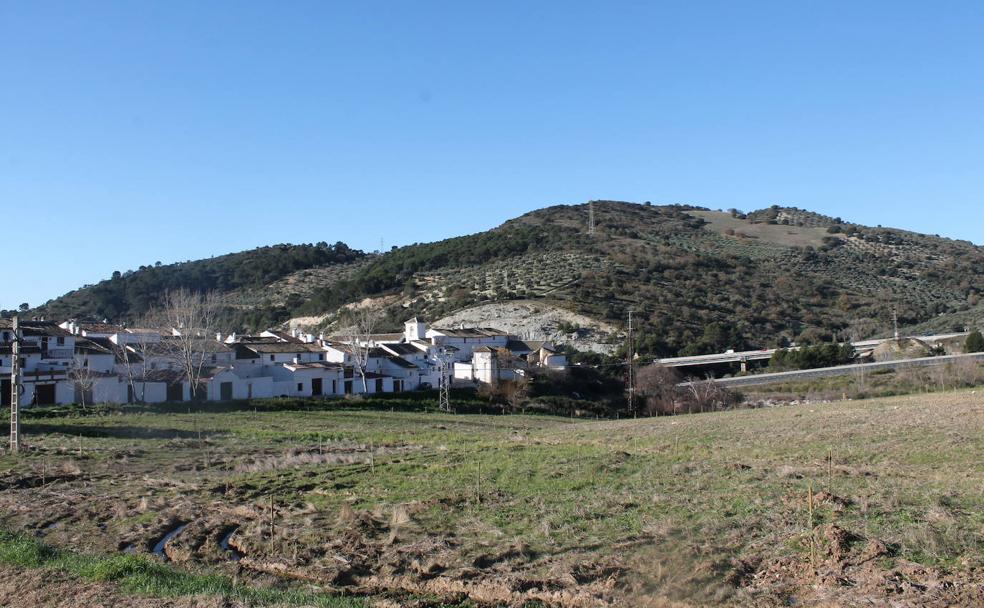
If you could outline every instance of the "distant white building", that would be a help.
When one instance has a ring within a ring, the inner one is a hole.
[[[439,386],[441,365],[446,362],[456,383],[468,385],[491,383],[523,376],[532,368],[566,370],[567,360],[550,342],[522,340],[494,328],[429,328],[423,320],[415,318],[405,322],[403,333],[373,334],[364,342],[370,347],[364,382],[355,368],[351,347],[345,338],[328,339],[298,330],[267,330],[256,336],[217,335],[193,339],[202,373],[196,392],[198,398],[213,401],[283,397],[340,397],[349,394],[403,392]],[[42,321],[23,321],[21,356],[25,405],[115,402],[152,402],[189,401],[193,392],[180,360],[181,331],[123,327],[104,323],[82,323],[72,320],[59,325]],[[0,392],[4,405],[10,405],[11,321],[0,320]]]

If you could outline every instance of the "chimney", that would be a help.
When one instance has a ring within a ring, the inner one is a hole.
[[[216,336],[216,341],[221,342],[222,342],[223,338],[223,334],[221,332],[217,332],[215,338]]]

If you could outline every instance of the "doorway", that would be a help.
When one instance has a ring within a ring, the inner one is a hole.
[[[167,385],[166,398],[167,402],[182,402],[184,393],[182,383],[173,383]]]
[[[228,401],[232,400],[233,396],[233,382],[222,382],[220,385],[220,400],[224,401]]]
[[[56,401],[55,384],[43,384],[35,386],[35,405],[55,405]]]
[[[322,396],[323,392],[323,380],[320,378],[314,378],[311,385],[312,387],[312,396]]]

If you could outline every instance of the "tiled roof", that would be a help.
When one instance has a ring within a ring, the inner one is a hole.
[[[281,340],[285,342],[296,343],[304,343],[302,340],[285,332],[277,330],[267,330],[267,333],[273,334],[276,338]]]
[[[506,344],[507,349],[514,352],[534,352],[542,348],[545,343],[544,341],[521,340],[511,339]]]
[[[111,334],[122,333],[125,329],[119,326],[103,323],[86,323],[79,325],[79,329],[86,332],[91,333]]]
[[[69,337],[73,335],[53,322],[49,321],[19,320],[19,327],[23,336]],[[8,330],[12,329],[12,319],[0,319],[0,330],[4,329]]]
[[[150,343],[146,345],[145,353],[149,355],[164,356],[174,354],[176,349],[180,349],[179,338],[166,336],[159,342]],[[196,338],[194,347],[196,351],[211,354],[230,352],[233,347],[209,338]]]
[[[391,356],[386,359],[399,367],[406,369],[417,369],[418,366],[397,356]]]
[[[448,337],[463,338],[485,338],[506,337],[510,334],[494,328],[473,328],[451,329],[436,328],[432,330]]]
[[[322,348],[315,344],[295,343],[276,342],[272,343],[262,343],[258,344],[252,343],[247,343],[242,346],[261,354],[269,354],[312,353],[319,353],[324,352]]]
[[[421,354],[421,349],[411,344],[403,343],[399,344],[385,344],[382,348],[397,355],[417,355]]]
[[[77,338],[75,342],[75,353],[98,354],[111,354],[113,351],[112,343],[107,339],[101,338]]]
[[[341,363],[325,362],[308,362],[306,363],[288,363],[284,365],[285,368],[293,370],[304,369],[321,369],[340,370],[345,368]]]
[[[180,370],[164,369],[159,370],[151,370],[147,371],[143,378],[138,378],[137,382],[162,382],[170,384],[187,381],[187,378],[184,372]]]

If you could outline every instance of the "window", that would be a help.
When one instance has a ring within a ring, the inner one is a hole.
[[[65,340],[64,337],[57,337],[57,345],[62,346],[65,344]]]
[[[321,361],[325,360],[324,359],[324,355],[323,354],[319,354],[318,356],[318,360]]]
[[[298,382],[297,387],[298,392],[303,392],[303,383],[299,383]]]
[[[275,359],[275,355],[270,354],[269,359],[270,361],[274,361]]]

